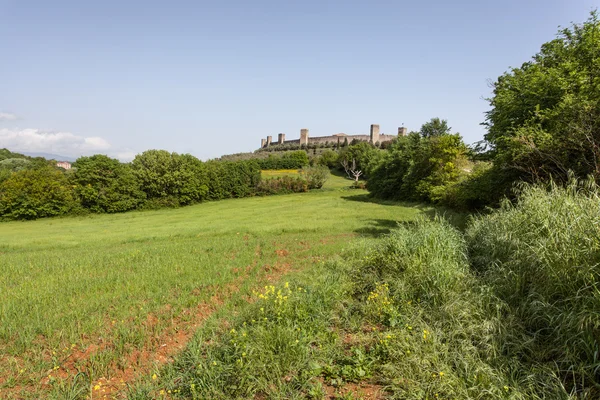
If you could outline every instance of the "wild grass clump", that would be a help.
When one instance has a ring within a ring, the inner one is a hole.
[[[512,315],[528,339],[527,343],[516,343],[511,351],[517,351],[525,364],[551,366],[565,383],[567,392],[589,398],[600,396],[600,279],[600,195],[592,186],[572,181],[566,188],[553,185],[547,187],[526,185],[521,188],[518,204],[505,202],[500,210],[474,220],[466,233],[472,265],[496,296],[506,302]]]
[[[514,378],[504,372],[496,358],[499,352],[494,334],[500,329],[498,319],[487,312],[489,300],[470,270],[466,244],[461,234],[444,219],[427,220],[422,219],[414,223],[401,225],[371,249],[357,249],[351,260],[352,268],[353,295],[356,301],[357,311],[367,323],[377,327],[374,332],[376,341],[375,352],[380,365],[377,371],[378,380],[396,397],[406,399],[439,398],[529,398]]]
[[[320,372],[320,365],[314,361],[325,346],[336,339],[328,331],[328,324],[346,287],[339,276],[328,275],[319,283],[307,289],[299,284],[286,282],[277,286],[268,285],[259,291],[254,291],[252,304],[245,308],[236,319],[209,329],[203,329],[174,365],[162,372],[163,389],[153,390],[192,399],[262,398],[287,398],[308,389],[307,380]],[[136,398],[133,391],[129,398]]]

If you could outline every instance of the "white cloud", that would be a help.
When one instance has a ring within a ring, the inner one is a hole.
[[[0,128],[0,148],[7,148],[14,151],[37,152],[43,152],[69,156],[76,156],[95,153],[105,151],[111,148],[111,144],[101,137],[82,137],[69,132],[48,132],[37,129],[14,129]]]
[[[4,112],[0,112],[0,121],[12,121],[18,119],[17,115],[16,115],[12,113]]]
[[[119,152],[116,154],[116,158],[120,160],[122,162],[129,162],[133,160],[138,153],[130,151],[122,151],[124,152]]]

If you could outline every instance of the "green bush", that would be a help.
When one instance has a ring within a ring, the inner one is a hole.
[[[257,185],[257,193],[260,195],[268,195],[292,193],[305,192],[309,191],[309,182],[301,177],[282,176],[263,180]]]
[[[61,215],[69,212],[76,207],[71,186],[65,174],[57,169],[50,166],[32,170],[24,170],[13,173],[0,184],[0,215],[7,219],[33,219]]]
[[[247,160],[234,162],[222,161],[210,161],[205,163],[201,178],[204,183],[207,187],[207,199],[212,200],[216,200],[228,198],[237,198],[250,196],[254,194],[257,186],[261,179],[260,172],[260,168],[257,160]]]
[[[203,178],[203,163],[194,156],[187,154],[170,153],[164,150],[148,150],[136,156],[132,163],[133,171],[148,199],[168,197],[176,197],[181,205],[189,204],[203,200],[207,194],[207,185]]]
[[[439,203],[454,208],[465,210],[472,210],[481,209],[485,207],[497,207],[503,197],[514,197],[511,191],[514,180],[513,174],[508,170],[501,171],[499,167],[489,162],[475,162],[473,166],[472,171],[468,174],[463,174],[457,181],[445,186],[445,190],[441,193]]]
[[[300,173],[303,178],[307,181],[309,189],[320,189],[328,179],[330,175],[329,168],[322,166],[314,166],[312,167],[303,167]]]
[[[104,155],[96,155],[89,157],[80,157],[73,165],[72,181],[75,185],[75,192],[80,200],[82,206],[93,212],[104,213],[122,212],[137,208],[144,200],[146,195],[140,188],[140,183],[133,173],[129,164],[123,164]]]
[[[338,153],[335,151],[328,149],[320,154],[316,161],[317,165],[324,166],[330,169],[335,168],[339,168]]]

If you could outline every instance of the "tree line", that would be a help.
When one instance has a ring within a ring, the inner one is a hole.
[[[322,186],[322,182],[315,183],[314,178],[318,171],[307,168],[302,175],[292,182],[284,181],[267,184],[261,182],[261,169],[281,168],[298,169],[308,165],[308,157],[305,152],[293,152],[280,157],[272,156],[264,160],[220,161],[215,160],[203,162],[191,155],[173,153],[163,150],[149,150],[137,155],[131,163],[124,163],[104,155],[81,157],[74,162],[70,171],[55,166],[54,162],[39,158],[28,157],[2,149],[0,153],[0,216],[4,219],[33,219],[60,215],[91,212],[98,213],[112,213],[132,210],[182,206],[204,201],[300,191]]]
[[[586,21],[560,30],[555,39],[542,45],[540,51],[520,67],[511,69],[500,76],[493,84],[493,95],[488,100],[491,108],[485,115],[485,123],[488,130],[483,141],[473,146],[466,146],[460,135],[451,131],[446,121],[435,118],[423,125],[419,131],[397,139],[383,153],[363,148],[356,156],[367,179],[367,187],[374,197],[407,200],[429,201],[454,207],[469,209],[498,205],[502,197],[512,197],[515,184],[521,182],[545,182],[566,183],[572,178],[592,178],[597,182],[600,176],[600,23],[595,10]]]

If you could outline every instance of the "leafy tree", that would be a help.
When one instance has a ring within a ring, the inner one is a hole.
[[[129,164],[121,164],[118,160],[110,158],[104,155],[96,155],[89,157],[81,157],[73,164],[74,170],[72,177],[75,188],[75,192],[78,196],[83,207],[87,208],[94,212],[105,212],[109,213],[126,211],[137,208],[145,199],[145,194],[140,188],[140,184]]]
[[[372,172],[367,182],[367,188],[373,196],[380,198],[391,199],[406,199],[410,198],[410,193],[404,193],[403,189],[404,178],[412,164],[414,155],[418,148],[422,139],[419,133],[413,132],[406,136],[398,138],[387,148],[382,157],[377,163],[372,166]]]
[[[135,175],[141,183],[141,187],[149,199],[171,199],[176,203],[184,205],[203,200],[207,194],[208,188],[203,172],[203,163],[194,156],[187,154],[180,155],[176,153],[170,153],[164,150],[148,150],[136,156],[132,163],[132,168]]]
[[[513,174],[513,179],[537,180],[552,177],[566,180],[570,169],[578,176],[593,175],[598,179],[600,174],[600,24],[597,14],[594,10],[586,22],[559,31],[557,38],[542,45],[541,49],[532,59],[518,68],[514,68],[500,76],[493,85],[493,95],[489,102],[492,108],[486,115],[487,132],[485,139],[494,147],[494,163]]]
[[[413,162],[404,179],[405,191],[410,192],[413,199],[419,199],[437,202],[441,200],[448,185],[458,180],[462,169],[469,163],[466,156],[467,148],[459,134],[444,134],[439,136],[433,136],[423,139],[414,156]]]
[[[22,170],[14,173],[0,184],[0,215],[8,219],[33,219],[60,215],[70,212],[75,205],[72,189],[65,174],[57,169],[50,166],[40,168]]]
[[[355,170],[360,170],[365,176],[369,177],[369,170],[371,165],[376,162],[376,161],[380,155],[380,151],[372,144],[368,142],[361,141],[359,143],[345,147],[339,152],[338,162],[342,165],[347,164],[345,165],[351,166],[355,163]]]
[[[286,165],[281,169],[289,169],[300,168],[309,164],[309,158],[306,151],[298,150],[300,151],[294,151],[286,152],[282,157],[283,165]]]
[[[338,153],[335,151],[328,149],[324,151],[323,151],[319,157],[318,158],[317,163],[318,165],[325,166],[329,168],[333,168],[337,166],[338,162]]]
[[[409,200],[422,200],[436,202],[441,201],[448,186],[458,181],[462,174],[466,173],[469,162],[467,157],[468,149],[459,134],[444,133],[440,135],[424,136],[420,133],[412,132],[407,136],[398,138],[387,148],[382,159],[372,165],[367,185],[370,192],[376,197]]]
[[[426,138],[441,136],[447,134],[451,133],[451,127],[449,127],[446,120],[441,120],[437,116],[428,122],[422,125],[420,132],[421,135]]]

